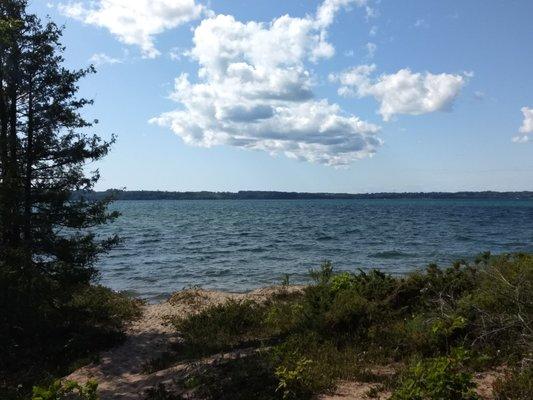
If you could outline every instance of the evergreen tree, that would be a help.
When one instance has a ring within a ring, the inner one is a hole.
[[[117,216],[107,211],[108,200],[100,201],[88,200],[81,196],[71,197],[74,191],[89,192],[99,177],[98,171],[87,174],[85,170],[86,163],[100,159],[108,153],[111,142],[106,142],[89,133],[97,121],[88,121],[81,116],[82,109],[93,102],[77,96],[79,79],[95,71],[91,68],[73,71],[64,67],[64,48],[60,42],[62,29],[50,21],[43,22],[26,11],[26,0],[1,0],[0,5],[0,302],[0,348],[4,362],[27,345],[26,340],[34,343],[47,338],[58,329],[64,329],[71,321],[61,321],[63,311],[75,292],[88,285],[98,275],[93,265],[99,254],[106,251],[117,241],[117,237],[97,238],[90,229],[109,221]]]

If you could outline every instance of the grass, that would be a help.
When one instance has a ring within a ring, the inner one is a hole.
[[[424,271],[401,277],[393,277],[378,271],[351,273],[335,273],[331,264],[327,262],[310,274],[314,282],[298,294],[282,292],[263,302],[229,300],[184,318],[177,318],[171,321],[183,337],[183,352],[192,359],[248,347],[259,349],[250,356],[207,365],[193,373],[189,379],[196,384],[194,391],[198,398],[226,398],[228,392],[235,398],[280,399],[305,399],[334,388],[339,379],[353,379],[377,383],[375,391],[386,388],[392,391],[395,399],[431,399],[448,398],[470,400],[475,398],[472,372],[498,365],[514,366],[525,360],[532,351],[533,313],[533,254],[519,254],[493,256],[484,253],[472,263],[458,262],[447,268],[431,265]],[[406,366],[398,379],[371,374],[373,367],[393,363]],[[501,382],[496,390],[502,400],[517,385],[529,394],[527,385]],[[530,382],[531,375],[522,373],[511,377],[518,382]]]

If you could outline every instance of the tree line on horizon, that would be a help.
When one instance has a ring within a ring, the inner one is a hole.
[[[195,191],[172,191],[126,190],[111,189],[104,191],[85,192],[81,191],[74,193],[74,198],[82,197],[91,199],[136,200],[248,200],[319,199],[512,199],[524,200],[533,199],[533,191],[498,192],[494,191],[435,192],[390,192],[353,194],[349,193],[321,193],[299,192],[267,191],[241,191],[235,192]]]

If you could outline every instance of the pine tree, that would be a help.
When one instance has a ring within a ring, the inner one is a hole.
[[[77,95],[79,80],[95,71],[92,67],[73,71],[64,67],[64,48],[60,42],[62,29],[50,21],[42,22],[34,15],[27,13],[25,0],[1,0],[0,5],[0,302],[0,340],[5,342],[0,347],[9,346],[5,341],[47,332],[46,323],[58,325],[51,316],[59,314],[62,305],[67,304],[73,293],[91,282],[97,274],[94,264],[98,256],[116,243],[117,237],[97,238],[91,229],[111,220],[117,216],[107,210],[108,201],[92,201],[71,194],[90,191],[99,178],[98,171],[86,174],[86,164],[106,156],[113,141],[106,142],[90,132],[97,121],[87,121],[81,114],[82,110],[93,102]]]

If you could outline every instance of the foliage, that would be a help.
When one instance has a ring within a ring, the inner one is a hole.
[[[440,400],[444,399],[455,400],[474,400],[478,398],[473,389],[475,385],[472,380],[472,375],[463,370],[463,364],[465,353],[463,349],[457,349],[454,355],[441,357],[419,361],[410,366],[407,371],[401,379],[400,385],[393,394],[392,400]]]
[[[190,388],[197,398],[209,400],[273,400],[281,397],[276,391],[278,382],[274,374],[273,366],[270,359],[262,351],[242,357],[217,360],[213,365],[203,365],[197,368],[192,374],[187,376],[183,386]]]
[[[255,302],[249,301],[241,301],[231,299],[224,303],[214,306],[185,318],[174,318],[172,323],[181,334],[183,339],[188,346],[188,350],[197,355],[203,355],[231,348],[243,343],[259,339],[264,327],[264,319],[265,307]]]
[[[361,379],[381,383],[383,378],[368,372],[372,364],[419,359],[404,373],[394,398],[475,399],[470,370],[496,364],[511,365],[527,357],[532,351],[531,335],[533,290],[533,255],[521,254],[494,256],[483,254],[470,264],[460,260],[447,269],[431,264],[426,270],[401,277],[393,277],[378,271],[367,271],[334,273],[331,263],[327,262],[310,274],[315,283],[305,288],[302,294],[290,296],[275,296],[264,302],[229,302],[210,307],[196,314],[173,322],[184,338],[183,351],[199,355],[240,347],[267,346],[254,358],[256,373],[277,383],[261,392],[268,400],[279,397],[304,399],[333,387],[338,379]],[[201,380],[199,388],[208,385],[211,398],[217,398],[217,385]],[[224,366],[227,374],[254,374]],[[233,392],[252,388],[236,385]],[[468,354],[456,349],[469,348]],[[246,369],[245,360],[238,362]],[[394,388],[393,380],[387,386]]]
[[[86,384],[82,385],[74,381],[61,381],[57,380],[47,387],[34,387],[33,390],[32,400],[98,400],[97,390],[98,384],[94,381],[88,381]]]
[[[313,360],[303,357],[302,357],[297,359],[291,367],[285,365],[281,365],[276,368],[275,374],[279,381],[278,386],[276,390],[282,393],[284,399],[298,399],[310,394],[308,391],[314,384],[312,372],[312,368]]]

